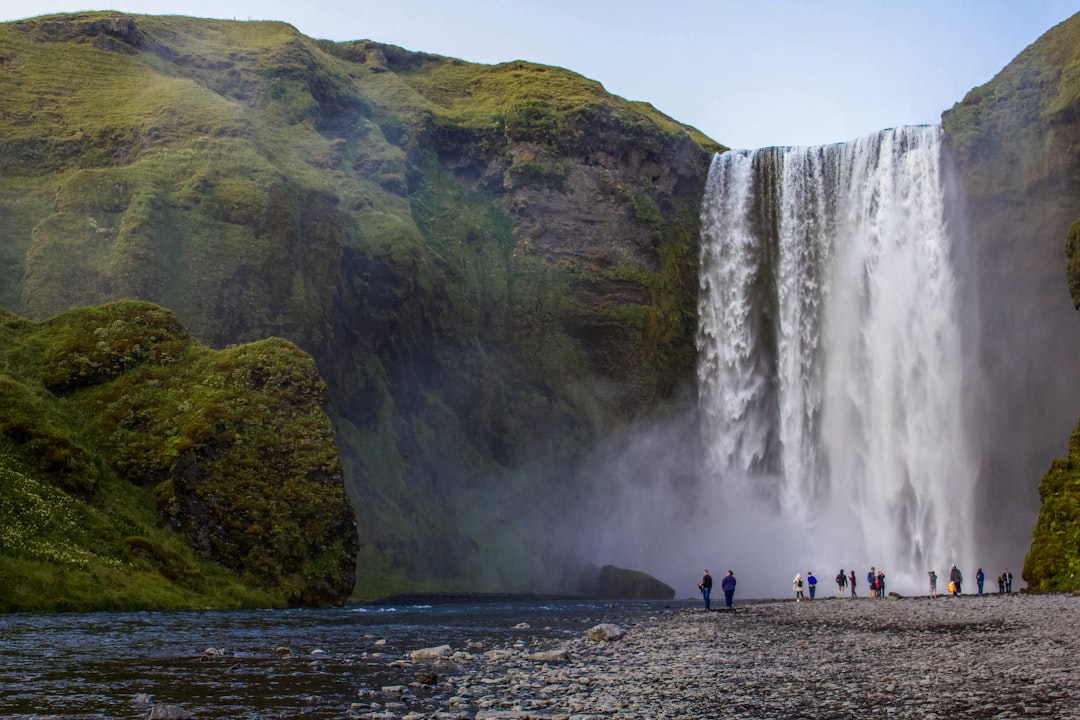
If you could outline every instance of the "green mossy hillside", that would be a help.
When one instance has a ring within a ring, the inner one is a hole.
[[[612,96],[598,83],[566,70],[525,62],[479,65],[367,41],[337,43],[307,38],[285,23],[224,21],[97,12],[48,16],[0,25],[0,231],[0,307],[37,321],[71,308],[135,298],[169,308],[196,339],[218,349],[271,337],[283,337],[311,355],[323,377],[361,541],[355,598],[418,590],[554,591],[569,551],[539,518],[546,512],[562,517],[589,480],[577,472],[598,436],[654,412],[673,412],[694,382],[699,209],[711,154],[722,147],[646,104]],[[203,413],[177,428],[173,489],[197,482],[184,473],[236,449],[210,444],[184,449],[221,418]],[[81,351],[48,382],[91,381],[128,361]],[[118,454],[113,459],[151,484],[165,471]],[[117,417],[119,407],[108,414],[133,445],[142,425],[128,431]]]
[[[1023,577],[1032,591],[1074,591],[1080,589],[1080,427],[1071,435],[1067,458],[1055,460],[1040,482],[1039,491],[1042,506],[1033,532],[1031,549],[1024,562]]]
[[[3,313],[0,323],[0,611],[272,606],[340,604],[352,589],[357,538],[330,422],[323,409],[327,392],[310,357],[285,341],[274,339],[214,351],[192,339],[173,313],[145,302],[120,302],[66,312],[38,323]]]

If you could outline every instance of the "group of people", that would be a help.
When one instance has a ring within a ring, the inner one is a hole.
[[[793,589],[795,592],[796,601],[801,601],[805,596],[803,592],[804,581],[801,574],[796,574],[793,583]],[[811,571],[807,571],[805,583],[809,593],[809,598],[813,600],[816,596],[816,590],[817,580]]]
[[[954,563],[950,570],[947,591],[955,597],[962,593],[963,575]],[[997,579],[998,589],[999,594],[1012,594],[1013,575],[1007,567]],[[981,567],[977,570],[976,577],[977,591],[980,596],[984,594],[985,573]],[[937,576],[934,570],[929,570],[930,588],[930,598],[937,598]]]
[[[814,599],[816,594],[817,579],[811,571],[807,571],[805,579],[801,573],[795,575],[792,586],[797,602],[807,598]],[[870,599],[878,599],[886,597],[884,572],[871,566],[866,577]],[[848,574],[841,568],[835,578],[838,589],[838,598],[844,598],[849,589],[851,599],[857,598],[856,583],[856,573],[853,569]],[[947,591],[955,597],[962,594],[963,574],[954,563],[950,569]],[[721,583],[727,609],[732,607],[736,581],[732,571],[728,570]],[[706,611],[711,608],[711,592],[714,580],[706,568],[702,580],[698,585],[703,597]],[[1007,567],[997,579],[1000,594],[1012,593],[1013,576]],[[931,598],[936,598],[938,594],[937,585],[938,576],[934,570],[929,570],[929,593]],[[980,567],[975,575],[979,595],[984,594],[985,573]]]
[[[724,594],[726,608],[732,608],[733,604],[733,597],[736,585],[736,581],[732,570],[728,570],[726,575],[721,581],[721,588]],[[706,611],[711,608],[711,591],[713,584],[713,580],[708,569],[705,569],[702,579],[698,586],[702,594]]]
[[[881,570],[871,566],[866,576],[866,580],[870,599],[884,598],[886,594],[885,573]],[[857,578],[856,573],[853,569],[848,574],[842,567],[835,578],[838,589],[837,598],[843,598],[849,592],[852,599],[857,598]]]

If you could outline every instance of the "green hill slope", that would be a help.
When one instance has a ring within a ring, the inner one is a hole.
[[[608,95],[599,84],[564,70],[520,62],[487,67],[367,42],[333,43],[308,39],[287,25],[91,13],[0,24],[0,185],[0,307],[37,320],[72,307],[135,297],[168,307],[202,341],[219,348],[272,336],[287,338],[311,354],[326,381],[349,491],[361,529],[357,597],[413,590],[536,590],[561,584],[570,548],[548,533],[542,517],[574,507],[580,460],[599,433],[682,402],[682,389],[693,385],[698,209],[714,142],[644,105]]]
[[[5,313],[0,322],[0,611],[254,606],[340,603],[351,592],[357,541],[330,423],[323,409],[326,390],[310,358],[290,344],[274,338],[217,352],[193,341],[172,313],[146,303],[122,302],[91,309],[72,310],[37,324]]]

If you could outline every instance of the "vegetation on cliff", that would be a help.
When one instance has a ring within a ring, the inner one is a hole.
[[[1067,458],[1055,460],[1040,482],[1039,493],[1042,502],[1038,520],[1034,529],[1031,549],[1025,560],[1023,574],[1030,590],[1037,591],[1074,590],[1080,588],[1080,529],[1080,427],[1070,438]]]
[[[0,585],[0,611],[272,606],[341,603],[352,590],[357,537],[325,403],[325,388],[310,357],[283,340],[269,339],[216,352],[192,340],[174,314],[150,303],[128,301],[69,311],[38,323],[0,312]]]
[[[5,224],[0,253],[0,307],[36,319],[73,307],[135,297],[168,307],[200,341],[218,348],[277,335],[310,352],[325,380],[350,494],[362,530],[356,597],[367,598],[402,590],[552,590],[567,548],[547,533],[542,511],[564,516],[582,485],[575,468],[599,432],[676,402],[682,387],[693,383],[698,207],[710,156],[720,146],[647,105],[608,95],[600,84],[564,70],[524,62],[478,65],[365,41],[337,43],[309,39],[285,25],[87,12],[0,25],[0,212]]]
[[[979,343],[988,392],[971,394],[971,422],[981,430],[983,466],[980,496],[976,498],[975,515],[983,519],[977,544],[984,552],[1018,546],[1030,537],[1031,551],[1023,575],[1031,588],[1041,590],[1074,589],[1080,585],[1065,568],[1075,566],[1080,550],[1078,525],[1062,511],[1076,498],[1066,477],[1075,472],[1073,459],[1055,463],[1040,485],[1041,509],[1031,481],[1046,470],[1047,460],[1060,452],[1063,438],[1077,422],[1076,387],[1080,386],[1080,366],[1074,361],[1080,349],[1080,320],[1069,303],[1080,307],[1080,250],[1075,223],[1080,214],[1080,18],[1076,16],[1048,31],[985,85],[975,88],[943,116],[943,127],[965,194],[971,242],[963,257],[977,279],[974,289],[982,333],[970,341]]]

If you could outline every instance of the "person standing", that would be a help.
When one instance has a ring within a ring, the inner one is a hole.
[[[877,582],[876,589],[877,587],[877,594],[878,598],[884,598],[886,594],[885,591],[885,575],[882,570],[878,570],[876,578]]]
[[[722,580],[721,587],[724,593],[726,608],[732,608],[733,598],[736,585],[736,580],[733,575],[733,571],[729,569],[726,575]]]
[[[1012,586],[1013,576],[1011,572],[1006,568],[1002,576],[1004,583],[1005,593],[1011,594],[1012,590]]]
[[[978,595],[982,595],[984,586],[985,575],[981,566],[977,571],[976,578]]]
[[[1004,579],[1000,574],[997,578],[997,581],[999,589],[999,594],[1004,594],[1005,590]]]
[[[876,599],[877,594],[876,587],[877,579],[875,569],[872,565],[867,575],[868,591],[871,599]]]
[[[929,578],[929,591],[931,600],[937,598],[937,576],[935,571],[932,570],[928,572]]]
[[[950,582],[952,585],[952,593],[955,598],[960,595],[962,591],[962,574],[955,564],[953,564],[950,571]]]
[[[808,571],[807,576],[807,583],[809,591],[809,599],[814,600],[816,595],[816,590],[817,580],[812,571]]]
[[[803,591],[803,581],[801,574],[797,574],[793,581],[793,589],[795,593],[795,597],[797,602],[801,601],[804,596]]]
[[[835,581],[838,586],[838,599],[842,599],[844,596],[847,583],[847,576],[845,573],[844,569],[841,569],[836,577]]]
[[[850,581],[851,598],[854,599],[857,597],[856,590],[856,574],[854,570],[851,570],[849,579]]]
[[[705,569],[702,579],[698,586],[703,596],[705,609],[710,610],[710,598],[713,581],[708,569]]]

